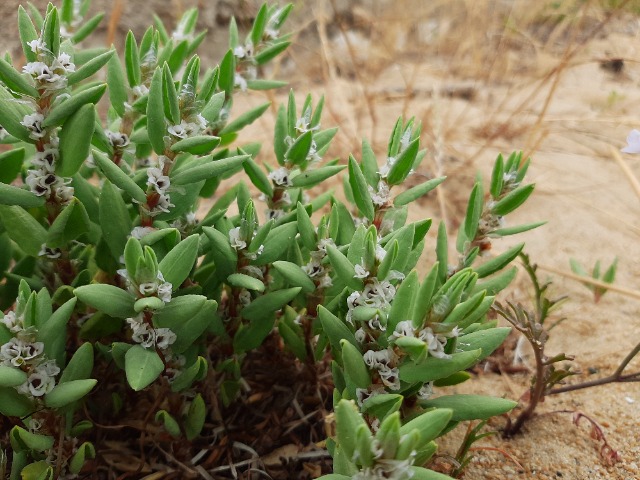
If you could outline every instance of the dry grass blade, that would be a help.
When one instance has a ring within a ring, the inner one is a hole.
[[[594,286],[604,288],[610,291],[634,298],[640,299],[640,291],[629,289],[612,284],[604,282],[588,277],[581,276],[570,272],[563,271],[553,267],[537,264],[539,269],[565,277],[582,283],[586,283]]]
[[[634,191],[640,200],[640,182],[631,170],[628,164],[624,160],[616,148],[610,147],[610,151],[612,156],[623,172],[627,178],[631,185]]]

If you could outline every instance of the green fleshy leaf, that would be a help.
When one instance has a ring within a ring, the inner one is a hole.
[[[25,417],[31,414],[35,411],[35,407],[31,401],[24,396],[18,393],[14,387],[0,387],[0,414],[10,417]]]
[[[335,165],[337,166],[327,166],[304,172],[294,177],[292,181],[294,187],[299,187],[308,188],[320,184],[320,183],[344,170],[345,166]]]
[[[28,255],[35,257],[39,256],[40,251],[47,238],[47,232],[41,224],[25,210],[18,206],[10,206],[0,205],[0,220],[5,227],[11,227],[6,230],[8,235],[18,246],[23,251]]]
[[[69,117],[61,129],[59,141],[60,157],[56,163],[56,173],[61,176],[66,177],[72,177],[80,168],[89,154],[91,145],[91,141],[94,131],[96,118],[95,107],[91,104],[85,104]]]
[[[263,292],[265,288],[263,281],[251,276],[239,273],[233,273],[227,278],[227,282],[231,285],[237,287],[259,292]]]
[[[99,203],[99,218],[103,236],[103,239],[107,244],[112,254],[113,258],[118,259],[123,254],[128,237],[132,229],[132,222],[125,203],[120,193],[109,181],[105,181],[102,188]]]
[[[157,67],[151,81],[148,97],[147,108],[147,128],[149,139],[154,150],[159,155],[164,154],[165,147],[164,138],[167,134],[167,127],[165,119],[163,93],[162,69]]]
[[[13,148],[0,154],[0,182],[6,184],[10,184],[18,175],[21,172],[25,156],[25,148]]]
[[[423,408],[445,408],[453,410],[452,421],[485,420],[496,415],[500,415],[511,411],[518,403],[507,399],[478,395],[459,394],[457,395],[447,395],[432,399],[421,401],[420,404]]]
[[[532,184],[521,186],[512,191],[499,200],[492,206],[491,211],[493,214],[503,216],[509,214],[523,204],[533,192],[536,185]]]
[[[459,338],[458,345],[458,349],[464,352],[475,351],[479,348],[482,352],[476,361],[480,361],[489,356],[502,344],[511,331],[511,328],[507,327],[502,327],[500,328],[491,328],[470,333]]]
[[[69,463],[69,471],[73,474],[79,474],[85,464],[86,460],[91,459],[95,459],[96,455],[95,447],[89,442],[83,442],[72,457]]]
[[[53,447],[54,443],[54,439],[52,436],[48,436],[32,433],[18,426],[14,426],[9,433],[12,449],[16,452],[31,450],[42,452],[46,451]]]
[[[58,248],[64,246],[71,241],[76,239],[81,235],[89,231],[90,227],[90,221],[87,213],[83,205],[75,196],[70,203],[64,208],[49,228],[47,240],[47,246],[53,248]]]
[[[301,267],[294,263],[286,261],[275,261],[272,265],[285,279],[290,285],[302,288],[302,292],[307,293],[313,292],[316,288],[314,283],[302,269]]]
[[[354,290],[362,290],[362,279],[355,277],[355,268],[344,254],[343,254],[336,248],[328,244],[327,249],[327,253],[332,266],[338,278],[342,282],[350,288]]]
[[[477,349],[453,354],[450,358],[444,358],[428,357],[425,361],[418,363],[409,362],[405,363],[399,367],[400,376],[401,380],[411,383],[418,382],[424,383],[446,377],[459,371],[464,370],[475,364],[482,354],[482,349]]]
[[[130,294],[124,290],[112,285],[102,284],[92,284],[79,287],[73,291],[80,301],[112,317],[125,318],[136,316],[134,308],[135,298]]]
[[[198,253],[198,245],[199,235],[195,234],[188,237],[171,250],[162,260],[159,264],[159,268],[163,275],[165,280],[173,285],[174,290],[178,289],[190,273],[195,263]]]
[[[405,435],[415,429],[420,433],[421,444],[415,446],[418,450],[436,438],[441,431],[447,426],[452,417],[452,410],[441,408],[424,413],[404,424],[400,429],[400,436]]]
[[[368,186],[364,176],[353,156],[350,156],[349,161],[349,182],[355,202],[361,214],[368,218],[371,221],[373,221],[375,213],[373,204],[368,190]]]
[[[359,344],[356,340],[354,335],[344,322],[334,315],[323,306],[318,306],[318,317],[322,325],[323,331],[329,338],[333,350],[338,352],[342,350],[341,345],[341,340],[344,339],[348,341],[357,348]]]
[[[99,101],[106,90],[107,84],[99,84],[99,85],[82,90],[69,98],[55,105],[46,117],[42,125],[45,128],[52,127],[60,125],[83,106],[89,104],[95,104]]]
[[[133,390],[140,391],[155,381],[164,370],[164,365],[158,354],[155,350],[146,349],[139,345],[134,345],[125,353],[125,370],[127,381]]]
[[[434,189],[444,181],[447,177],[440,177],[428,181],[409,189],[395,197],[393,202],[395,207],[406,205],[425,195]]]
[[[218,134],[221,135],[239,131],[246,126],[252,123],[258,118],[270,107],[271,103],[267,102],[249,111],[244,113],[238,117],[227,124]]]
[[[390,185],[396,185],[402,183],[409,174],[414,165],[419,148],[419,139],[414,139],[398,157],[390,168],[387,178],[387,183]]]
[[[18,368],[9,367],[9,366],[0,365],[0,387],[15,387],[19,386],[27,381],[27,374]]]
[[[208,154],[218,146],[220,142],[220,138],[218,137],[207,135],[200,136],[196,136],[185,138],[174,143],[171,147],[171,151],[176,152],[185,152],[197,155],[204,155]]]
[[[32,83],[27,80],[25,76],[21,75],[18,71],[15,70],[13,66],[0,57],[0,80],[13,91],[19,93],[29,96],[35,99],[39,98],[39,93]]]
[[[215,160],[210,156],[207,160],[202,162],[200,165],[189,168],[185,168],[179,171],[171,180],[172,184],[179,185],[185,185],[220,176],[229,171],[241,166],[245,160],[250,157],[247,155],[239,155],[226,158]]]
[[[184,423],[184,427],[187,440],[192,440],[198,436],[199,436],[204,426],[206,414],[206,407],[203,399],[201,395],[197,394],[190,406]]]
[[[147,202],[147,197],[144,191],[138,186],[134,180],[104,154],[97,150],[93,150],[93,155],[95,163],[109,180],[115,185],[123,190],[139,203],[144,204]]]
[[[480,266],[473,269],[478,275],[479,278],[483,278],[492,274],[500,270],[506,266],[517,257],[524,247],[524,243],[515,246],[503,253],[484,263]]]
[[[83,379],[81,380],[74,380],[59,384],[53,388],[54,389],[45,396],[45,405],[50,408],[61,408],[80,399],[89,393],[94,388],[98,381],[94,379]]]
[[[257,321],[279,310],[295,298],[300,292],[302,288],[296,287],[275,291],[259,297],[243,308],[241,313],[242,317],[248,320]]]
[[[67,77],[67,84],[71,86],[84,80],[95,74],[111,60],[115,53],[115,50],[108,50],[108,51],[94,57],[84,64],[77,70],[71,73]]]
[[[85,22],[72,36],[71,39],[74,44],[81,42],[91,34],[98,26],[106,14],[102,13],[98,13]]]
[[[182,436],[178,422],[165,410],[161,410],[156,413],[155,417],[155,421],[162,424],[164,428],[169,434],[175,438]]]
[[[0,183],[0,204],[4,205],[24,207],[25,208],[31,208],[43,206],[45,202],[44,197],[39,197],[25,189],[2,183]]]

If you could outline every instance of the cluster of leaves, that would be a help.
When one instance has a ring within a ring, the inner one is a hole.
[[[435,439],[464,420],[483,419],[509,411],[516,403],[492,397],[436,394],[438,387],[457,384],[471,377],[464,371],[492,353],[510,332],[486,318],[496,295],[513,281],[516,269],[507,267],[523,248],[521,244],[487,261],[479,261],[493,239],[522,232],[540,224],[506,228],[503,217],[524,203],[534,188],[523,183],[528,164],[519,154],[497,159],[486,198],[480,178],[475,184],[457,240],[458,262],[449,264],[447,231],[442,223],[438,229],[437,260],[422,280],[416,270],[432,220],[407,223],[409,204],[437,187],[445,178],[435,178],[407,190],[401,187],[426,155],[420,148],[420,124],[399,119],[392,131],[385,160],[379,163],[369,142],[363,141],[360,161],[322,160],[337,129],[320,129],[323,99],[315,104],[309,95],[299,111],[294,95],[278,110],[274,133],[274,162],[256,161],[262,146],[238,141],[238,132],[268,110],[267,103],[231,119],[232,100],[240,90],[276,88],[282,83],[258,78],[263,65],[287,48],[288,36],[279,32],[292,7],[262,6],[243,44],[234,22],[230,29],[230,48],[218,66],[202,72],[196,50],[205,36],[195,31],[198,10],[188,10],[171,35],[158,19],[138,41],[131,32],[127,35],[123,64],[115,50],[86,52],[75,45],[99,23],[100,16],[82,24],[89,4],[65,1],[60,11],[50,4],[44,17],[19,9],[19,30],[27,64],[20,73],[8,56],[0,61],[0,121],[3,143],[12,147],[0,156],[0,304],[6,312],[0,324],[0,412],[11,421],[11,479],[67,478],[82,471],[85,461],[96,456],[93,444],[77,442],[93,428],[85,412],[110,408],[89,392],[110,390],[117,414],[123,388],[156,398],[150,415],[168,432],[167,443],[194,439],[201,435],[210,407],[205,400],[215,377],[216,395],[226,406],[236,399],[242,387],[241,366],[248,352],[258,350],[268,336],[279,334],[284,346],[304,367],[312,369],[331,352],[337,434],[328,440],[336,472],[324,478],[443,478],[424,466],[436,450]],[[312,198],[308,189],[326,182],[346,168],[344,187],[347,203],[337,200],[330,189]],[[261,195],[255,199],[244,181],[218,193],[221,181],[242,171]],[[105,120],[98,115],[95,106],[108,89],[109,110]],[[215,198],[205,215],[197,215],[199,198]],[[90,377],[96,369],[108,372],[109,386]],[[106,66],[107,84],[91,79]]]
[[[596,280],[606,284],[612,284],[615,280],[618,260],[616,257],[614,260],[604,273],[601,273],[601,267],[599,259],[595,264],[591,274],[589,274],[581,264],[576,259],[570,259],[570,266],[573,272],[578,275]],[[587,282],[584,282],[585,287],[589,289],[593,294],[594,302],[598,303],[602,297],[608,290],[606,287],[593,285]]]

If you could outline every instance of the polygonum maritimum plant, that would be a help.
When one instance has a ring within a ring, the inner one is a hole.
[[[187,11],[171,34],[158,18],[140,39],[128,33],[123,58],[113,50],[83,50],[78,45],[99,23],[101,15],[84,22],[89,3],[66,0],[60,10],[49,4],[45,15],[19,8],[18,21],[26,65],[20,69],[8,55],[0,61],[0,122],[5,150],[0,156],[0,303],[4,312],[0,332],[0,410],[9,454],[0,458],[0,470],[11,479],[72,478],[76,475],[94,476],[105,468],[100,441],[110,430],[132,426],[142,454],[136,473],[145,468],[144,456],[162,451],[183,467],[208,448],[227,448],[211,439],[226,428],[220,411],[242,401],[256,356],[297,363],[315,391],[321,367],[331,364],[333,399],[321,398],[322,405],[335,408],[335,432],[325,443],[334,460],[334,473],[324,478],[444,478],[425,467],[437,448],[435,440],[460,422],[503,414],[516,404],[506,399],[467,395],[441,395],[439,388],[469,380],[466,370],[493,352],[510,331],[486,319],[496,294],[508,286],[516,272],[510,264],[523,248],[522,244],[486,260],[493,239],[524,232],[540,224],[506,227],[504,218],[527,200],[534,188],[524,180],[529,163],[519,154],[497,158],[487,193],[481,180],[475,182],[456,242],[457,259],[449,260],[449,239],[444,223],[438,227],[436,260],[422,277],[417,270],[432,219],[407,222],[409,205],[438,186],[445,178],[434,178],[408,189],[403,186],[427,154],[420,146],[421,125],[413,119],[396,121],[382,160],[365,140],[359,158],[324,160],[337,129],[321,127],[324,98],[297,103],[293,91],[276,113],[273,154],[242,138],[241,130],[268,111],[268,103],[237,115],[232,100],[246,90],[276,89],[284,83],[263,78],[267,64],[289,46],[289,35],[280,32],[292,6],[262,6],[244,40],[232,21],[229,49],[217,66],[204,70],[195,52],[206,36],[196,32],[197,9]],[[346,202],[339,201],[329,187],[342,172]],[[220,190],[221,181],[243,173],[248,180]],[[106,115],[98,114],[97,103],[106,105]],[[105,69],[106,84],[94,79]]]

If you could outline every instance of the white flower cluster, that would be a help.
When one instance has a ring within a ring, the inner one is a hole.
[[[372,452],[374,455],[375,463],[372,467],[368,467],[355,474],[352,478],[356,480],[407,480],[413,477],[413,472],[411,468],[414,462],[415,452],[408,458],[401,460],[383,458],[379,458],[382,454],[382,448],[378,446],[378,442],[375,438],[373,441]],[[357,455],[357,451],[354,455]]]
[[[62,253],[61,249],[48,247],[46,244],[42,244],[41,248],[38,254],[40,256],[44,256],[50,259],[59,259],[62,254]]]
[[[396,366],[399,360],[392,348],[388,348],[388,349],[376,351],[372,350],[367,350],[363,356],[365,363],[369,369],[377,371],[384,385],[393,390],[399,390],[400,388],[399,370]]]
[[[240,238],[240,227],[231,228],[228,235],[229,237],[230,244],[236,251],[244,249],[247,247],[247,242]]]
[[[173,287],[171,283],[166,282],[161,272],[158,271],[155,281],[136,283],[134,279],[131,279],[127,270],[125,269],[120,269],[117,272],[125,281],[127,287],[130,292],[137,297],[144,297],[155,296],[161,299],[165,303],[169,303],[171,300]]]
[[[27,380],[15,389],[22,395],[30,397],[40,397],[50,392],[55,386],[55,376],[59,374],[60,370],[55,361],[46,359],[44,352],[44,343],[35,341],[35,331],[33,327],[25,329],[23,315],[16,315],[13,310],[4,315],[0,323],[4,324],[11,333],[16,335],[0,347],[0,365],[19,369],[27,373]]]
[[[75,71],[75,66],[70,57],[67,53],[61,53],[49,63],[42,61],[50,57],[50,53],[41,38],[28,42],[30,49],[37,55],[38,61],[27,63],[23,68],[23,72],[28,74],[34,79],[37,89],[52,92],[64,89],[67,85],[67,80],[66,76],[70,73]]]
[[[426,327],[420,330],[415,329],[411,320],[406,320],[398,323],[394,332],[390,337],[390,341],[394,341],[402,337],[416,337],[426,343],[429,354],[433,357],[447,359],[452,356],[444,352],[444,347],[446,346],[448,339],[459,336],[460,330],[457,326],[447,332],[436,333],[431,327]]]
[[[257,69],[254,57],[254,45],[249,41],[244,45],[239,45],[234,48],[233,53],[237,60],[236,62],[237,68],[234,78],[234,87],[238,88],[243,91],[247,91],[247,80],[254,80],[257,76]]]
[[[72,200],[74,192],[73,187],[67,186],[72,182],[70,178],[59,177],[55,173],[56,162],[59,156],[58,143],[58,137],[51,137],[50,143],[44,145],[43,151],[37,151],[32,162],[33,169],[28,170],[25,182],[35,195],[53,199],[62,205],[66,205]],[[22,123],[29,128],[32,134],[37,131],[42,131],[41,126],[41,122],[44,117],[40,114],[26,115]]]
[[[355,291],[348,296],[347,301],[348,310],[346,318],[349,323],[353,324],[353,311],[356,307],[361,306],[372,307],[381,310],[389,310],[391,303],[396,294],[396,288],[386,279],[381,281],[373,276],[366,284],[362,292]],[[379,329],[384,331],[386,327],[380,323],[378,316],[369,321],[369,326],[375,329]]]
[[[184,216],[173,221],[170,225],[173,228],[175,228],[184,233],[186,230],[190,230],[198,224],[198,221],[196,217],[196,212],[188,212]]]
[[[115,149],[123,149],[130,144],[130,140],[127,134],[119,132],[115,132],[108,130],[105,133],[111,145]]]
[[[147,205],[145,209],[147,215],[152,217],[164,213],[168,213],[175,205],[170,202],[170,196],[168,192],[170,185],[170,177],[164,174],[164,167],[166,162],[170,161],[166,156],[158,156],[158,167],[152,167],[147,169],[147,185],[153,188],[157,194],[150,199],[153,203]]]
[[[317,246],[318,250],[310,252],[310,261],[306,265],[302,266],[303,271],[318,285],[318,288],[327,288],[333,285],[330,274],[330,269],[325,268],[323,261],[327,254],[327,247],[330,245],[335,246],[334,242],[330,237],[319,241]]]
[[[377,190],[374,190],[369,184],[368,191],[371,197],[373,203],[378,206],[384,206],[388,204],[390,197],[390,190],[388,184],[382,179],[378,184]]]
[[[169,134],[180,139],[185,139],[193,136],[198,135],[208,128],[207,120],[200,114],[196,114],[194,122],[188,122],[182,119],[180,123],[176,125],[169,126],[168,129]]]
[[[142,312],[135,317],[129,318],[126,320],[132,331],[132,340],[139,344],[145,348],[157,348],[164,351],[168,349],[177,339],[176,335],[170,328],[155,328],[144,320],[144,315]]]
[[[270,172],[269,171],[268,177],[274,184],[278,186],[288,187],[293,186],[291,175],[291,171],[284,166]]]

